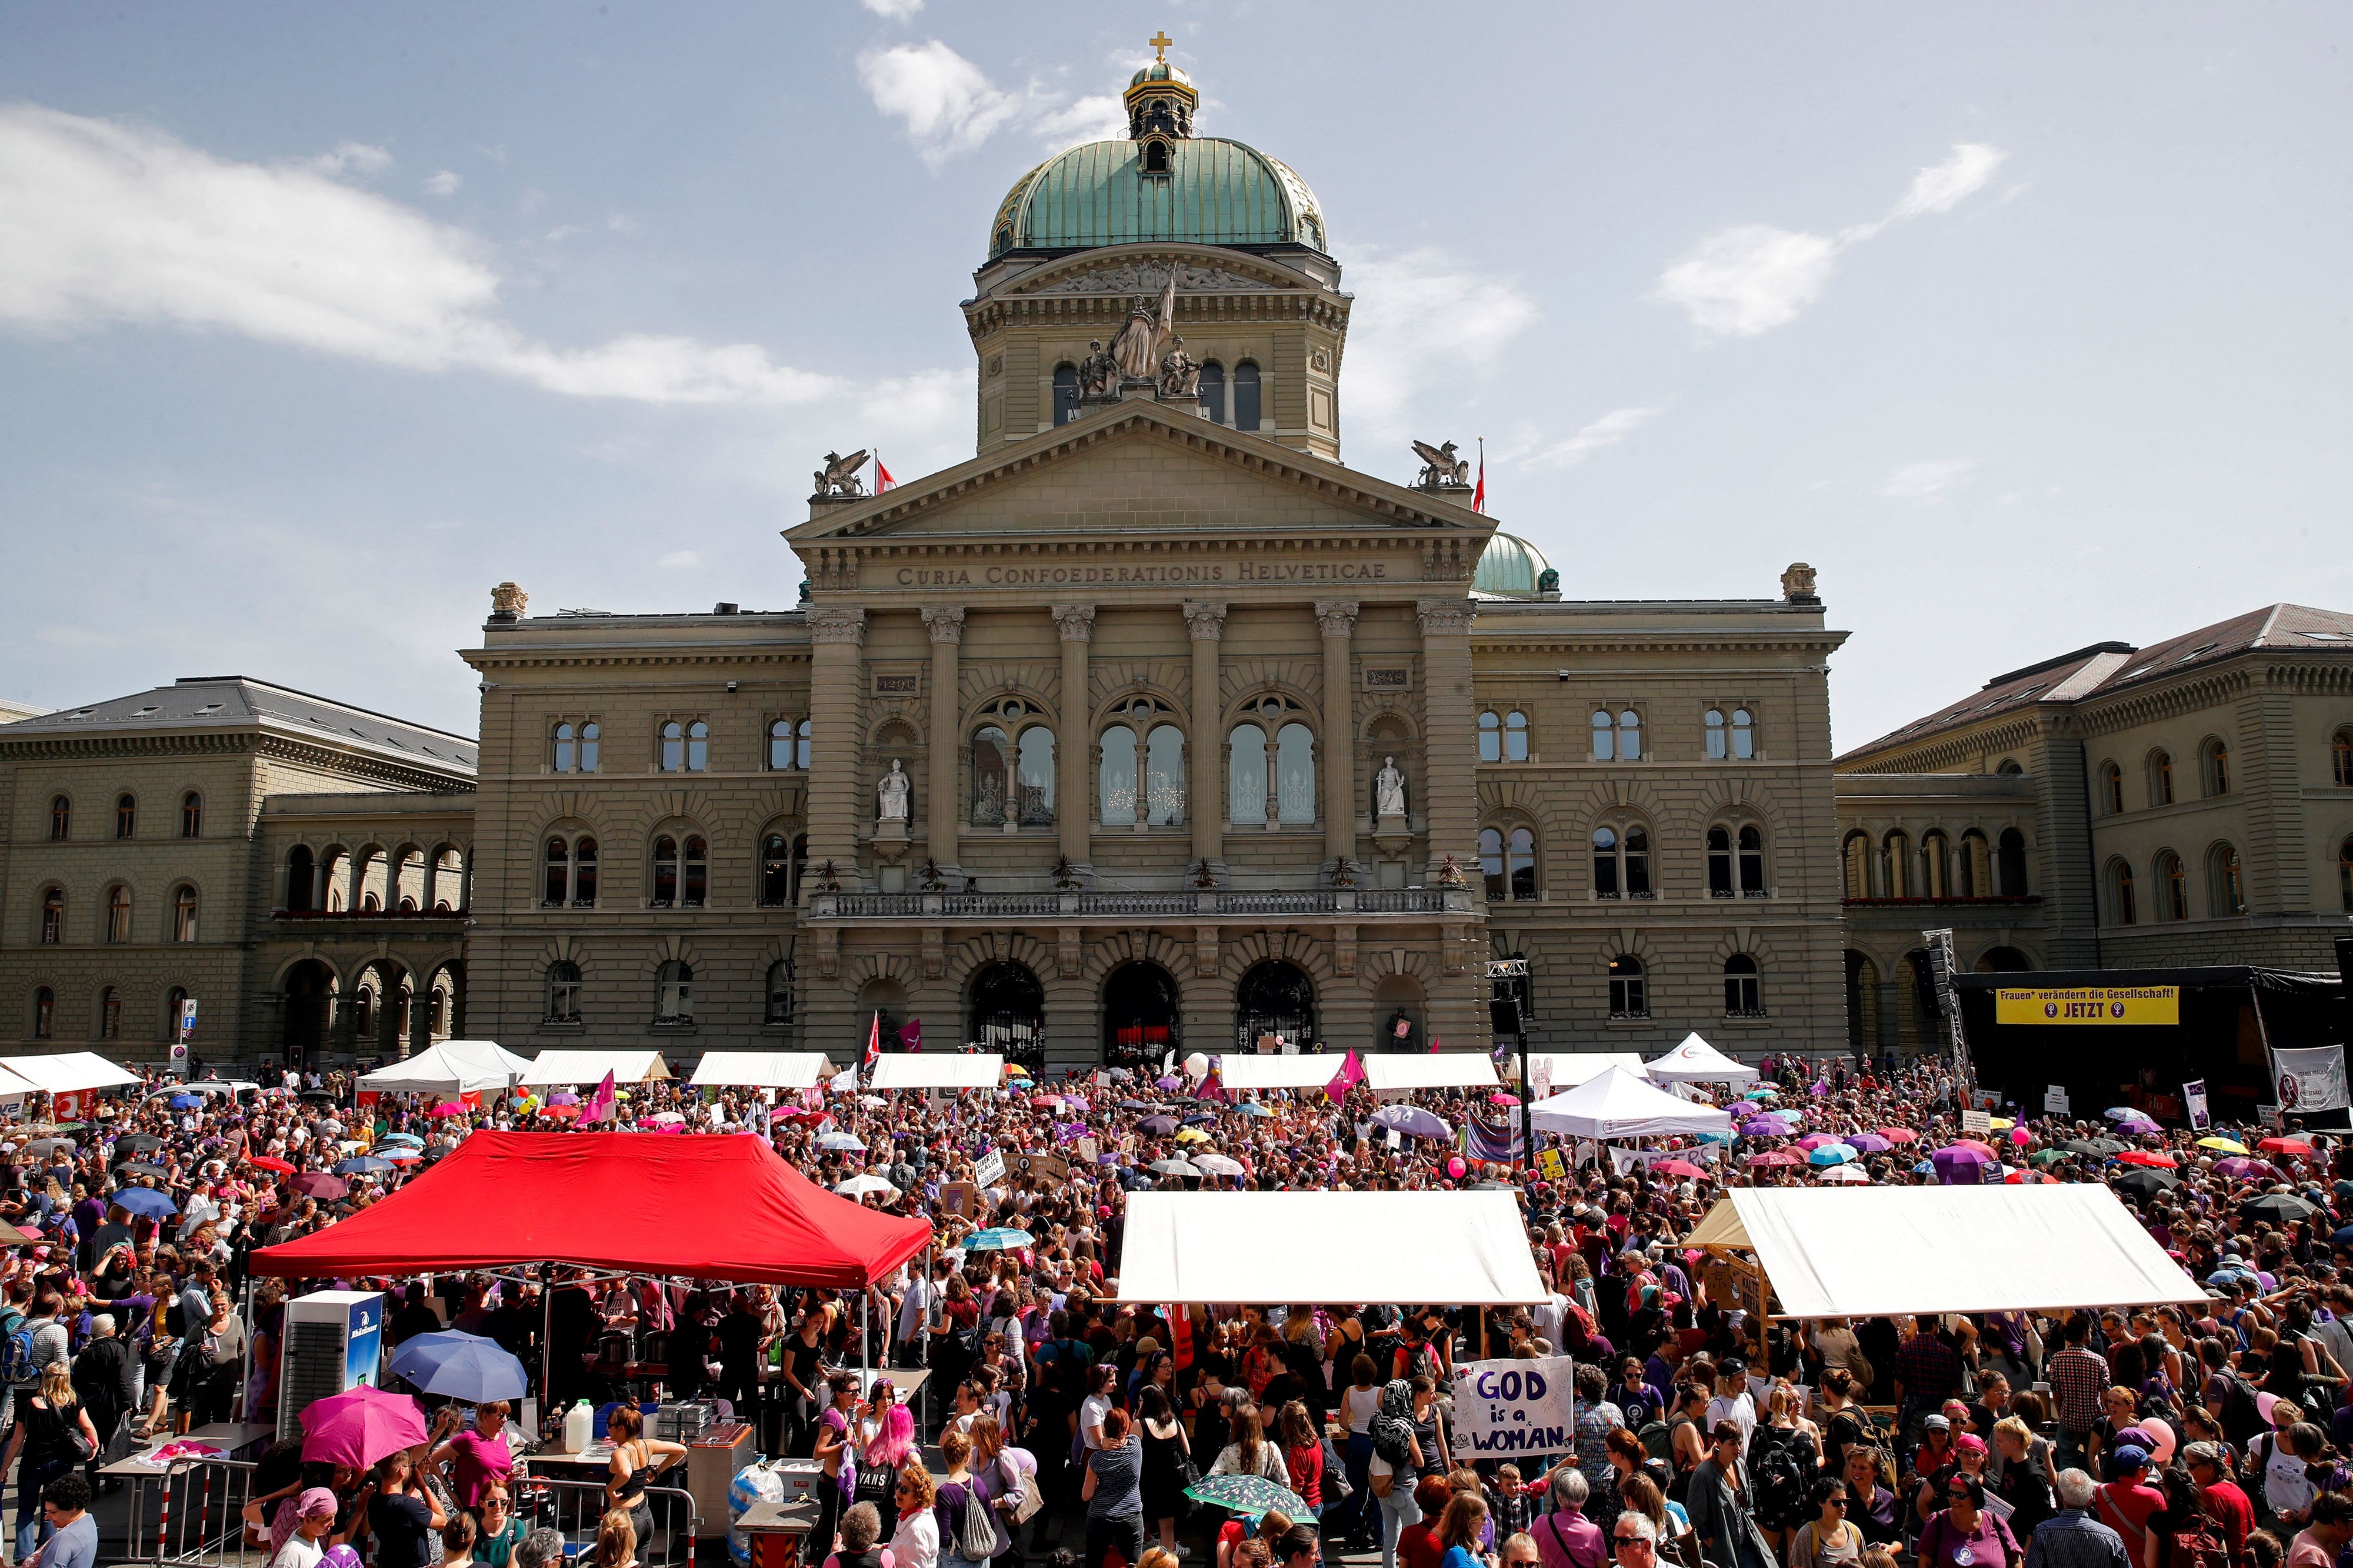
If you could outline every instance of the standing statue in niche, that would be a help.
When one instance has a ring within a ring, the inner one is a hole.
[[[899,759],[893,758],[891,763],[890,771],[877,782],[878,820],[885,824],[895,823],[904,825],[910,817],[911,781],[903,772]]]
[[[1128,321],[1113,342],[1111,352],[1123,380],[1154,381],[1158,374],[1162,347],[1171,333],[1176,283],[1172,271],[1155,306],[1141,296],[1134,301]]]
[[[1393,756],[1385,756],[1384,764],[1375,777],[1376,816],[1383,818],[1406,816],[1407,812],[1406,782],[1403,773],[1396,767]]]

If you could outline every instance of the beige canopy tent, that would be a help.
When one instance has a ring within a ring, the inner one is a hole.
[[[672,1075],[659,1052],[646,1048],[618,1050],[549,1049],[539,1052],[522,1083],[531,1088],[592,1086],[600,1083],[609,1070],[617,1085],[672,1079]]]
[[[996,1053],[959,1053],[938,1055],[917,1053],[891,1053],[879,1056],[867,1078],[866,1087],[877,1091],[995,1089],[1002,1082],[1003,1056]]]
[[[1383,1097],[1434,1089],[1497,1087],[1499,1080],[1493,1059],[1479,1051],[1412,1054],[1370,1054],[1360,1058],[1368,1087]]]
[[[2049,1184],[2014,1186],[1872,1186],[1735,1189],[1706,1215],[1684,1243],[1715,1254],[1750,1253],[1778,1300],[1770,1315],[1788,1319],[2117,1307],[2203,1300],[2207,1293],[2155,1241],[2106,1186],[2095,1184]],[[1998,1248],[1999,1267],[1989,1267],[1987,1247]]]
[[[830,1080],[835,1071],[823,1054],[813,1052],[765,1052],[722,1050],[706,1053],[699,1061],[689,1081],[697,1086],[795,1089],[813,1088]]]
[[[97,1054],[84,1051],[0,1058],[0,1065],[32,1089],[55,1094],[141,1083],[139,1076]],[[0,1093],[23,1093],[16,1084],[1,1081]]]
[[[1221,1083],[1229,1089],[1322,1089],[1344,1069],[1345,1055],[1315,1054],[1285,1056],[1229,1053],[1220,1059]]]
[[[1119,1300],[1166,1303],[1324,1301],[1414,1304],[1431,1300],[1471,1306],[1542,1303],[1551,1299],[1536,1272],[1514,1195],[1504,1191],[1366,1193],[1290,1190],[1268,1192],[1139,1192],[1131,1195],[1117,1272]]]

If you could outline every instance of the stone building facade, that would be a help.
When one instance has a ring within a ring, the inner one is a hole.
[[[1847,919],[1850,1037],[1868,1047],[1913,1047],[1940,1040],[1919,937],[1922,929],[1954,928],[1960,963],[1975,970],[2131,969],[2225,963],[2332,971],[2334,940],[2353,927],[2353,616],[2282,603],[2141,648],[2105,642],[1994,679],[1980,691],[1840,757],[1837,804]]]
[[[1661,1050],[1695,1028],[1733,1052],[1835,1048],[1843,1038],[1840,884],[1826,680],[1836,647],[1809,568],[1792,567],[1778,595],[1737,601],[1570,601],[1540,555],[1481,512],[1452,447],[1419,447],[1420,482],[1406,486],[1342,464],[1343,362],[1351,304],[1314,193],[1288,166],[1240,143],[1194,135],[1192,84],[1157,60],[1129,89],[1130,136],[1063,152],[1019,179],[1000,205],[965,315],[977,365],[974,459],[871,496],[855,479],[860,460],[829,457],[776,583],[805,581],[791,610],[530,616],[522,589],[503,584],[469,662],[481,684],[480,763],[470,779],[264,781],[245,816],[237,980],[244,1054],[392,1055],[452,1023],[512,1047],[653,1045],[680,1061],[724,1048],[819,1049],[849,1058],[874,1026],[1071,1067],[1253,1047],[1269,1036],[1335,1048],[1487,1048],[1498,994],[1515,997],[1537,1047]],[[364,889],[351,856],[456,851],[467,892],[448,914]]]

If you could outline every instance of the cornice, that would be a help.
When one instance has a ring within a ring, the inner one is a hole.
[[[256,750],[260,757],[334,772],[344,775],[398,786],[404,789],[438,793],[474,789],[476,780],[471,773],[438,773],[304,742],[264,733]]]
[[[2255,671],[2244,666],[2186,678],[2152,689],[2133,690],[2107,697],[2094,696],[2076,705],[2082,731],[2086,735],[2103,735],[2137,725],[2177,717],[2242,698],[2256,688]]]
[[[74,758],[246,754],[257,750],[263,733],[256,729],[213,732],[154,732],[67,734],[48,733],[37,737],[7,738],[0,731],[0,759],[21,761]]]
[[[1609,634],[1581,629],[1555,636],[1540,635],[1518,627],[1499,636],[1482,627],[1472,634],[1474,652],[1534,654],[1563,651],[1621,653],[1810,653],[1826,657],[1844,644],[1845,634],[1813,631],[1785,634],[1760,632],[1730,635],[1677,632],[1670,629]]]
[[[803,643],[765,650],[696,647],[687,645],[670,645],[649,650],[540,650],[479,648],[459,650],[459,656],[477,670],[694,665],[701,666],[807,665],[812,658],[809,644]]]
[[[1225,323],[1244,324],[1301,322],[1341,332],[1347,326],[1350,302],[1348,296],[1301,289],[1181,295],[1175,328],[1198,331]],[[1054,327],[1110,335],[1127,319],[1133,301],[1127,295],[1009,295],[983,300],[966,308],[968,332],[976,345],[996,333],[1017,326]]]
[[[1881,773],[1937,773],[1985,752],[2025,746],[2045,733],[2055,732],[2056,724],[2031,709],[2021,713],[2011,713],[1915,742],[1847,753],[1835,759],[1839,772],[1864,774]]]

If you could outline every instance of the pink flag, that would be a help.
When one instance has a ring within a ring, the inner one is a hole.
[[[617,1103],[614,1071],[608,1068],[585,1107],[581,1121],[591,1124],[616,1120]]]
[[[900,1037],[903,1048],[910,1053],[919,1053],[922,1047],[921,1024],[919,1018],[911,1017],[900,1027]]]
[[[1325,1087],[1324,1091],[1329,1099],[1335,1102],[1341,1100],[1352,1086],[1363,1080],[1365,1075],[1356,1052],[1352,1049],[1346,1052],[1343,1065]]]

